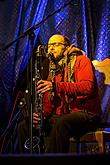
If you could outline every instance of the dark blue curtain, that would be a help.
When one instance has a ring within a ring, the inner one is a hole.
[[[19,78],[22,74],[26,67],[32,54],[33,48],[40,42],[46,46],[48,40],[50,36],[56,33],[60,33],[69,37],[71,42],[77,46],[85,51],[88,57],[92,60],[96,59],[101,61],[106,58],[110,58],[110,45],[109,47],[110,39],[110,0],[102,0],[98,1],[94,0],[74,0],[70,1],[66,0],[36,0],[38,1],[30,0],[1,0],[0,3],[0,120],[1,130],[7,126],[7,122],[9,121],[8,114],[11,114],[13,110],[13,103],[15,99],[13,97],[13,93],[16,88],[17,82]],[[102,103],[102,107],[103,111],[110,110],[110,85],[109,83],[103,95]],[[49,18],[40,26],[36,27],[33,31],[35,35],[34,40],[31,40],[29,34],[25,33],[28,29],[41,22],[45,18]],[[7,48],[6,47],[9,43],[13,41],[20,36],[22,37]],[[49,17],[48,16],[59,9],[62,9]],[[99,85],[101,82],[100,77],[98,75],[98,79]]]
[[[25,31],[29,28],[38,23],[43,19],[45,11],[46,5],[47,0],[41,0],[37,1],[31,0],[3,0],[5,1],[0,1],[0,49],[1,47],[0,56],[0,90],[0,124],[1,124],[5,125],[4,118],[8,116],[7,113],[12,111],[12,99],[13,91],[16,85],[16,82],[21,72],[23,71],[27,64],[32,51],[32,48],[36,42],[39,31],[39,28],[36,28],[34,32],[35,34],[33,45],[31,40],[28,34],[23,37],[22,37],[7,48],[6,47],[7,44],[17,39],[17,37],[22,36]]]

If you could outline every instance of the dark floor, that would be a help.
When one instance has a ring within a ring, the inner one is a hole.
[[[110,160],[110,154],[81,154],[77,155],[79,154],[38,154],[40,155],[36,154],[29,154],[25,155],[0,155],[0,164],[2,163],[6,164],[5,163],[13,164],[18,163],[24,163],[24,164],[26,163],[31,164],[35,163],[36,164],[40,163],[39,165],[43,163],[50,165],[48,164],[52,164],[51,165],[58,163],[62,163],[60,164],[64,163],[65,165],[65,163],[69,165],[71,164],[73,164],[71,165],[76,164],[76,165],[82,163],[80,164],[87,163],[91,164],[94,163],[92,164],[101,163],[108,163]]]

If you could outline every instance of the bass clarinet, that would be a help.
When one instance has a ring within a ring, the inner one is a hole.
[[[30,138],[26,140],[24,145],[26,149],[30,150],[31,148],[32,147],[33,151],[39,153],[43,153],[45,151],[44,142],[44,137],[43,120],[43,114],[42,110],[43,112],[42,106],[43,96],[42,94],[38,94],[36,89],[36,85],[37,83],[41,78],[41,68],[42,70],[41,66],[42,54],[42,50],[43,50],[45,49],[41,46],[43,45],[39,45],[36,52],[35,53],[35,78],[33,79],[34,83],[34,102],[33,100],[34,112],[35,112],[39,115],[40,119],[39,123],[38,124],[37,128],[33,128],[33,135],[34,135],[31,140],[31,138]],[[32,146],[31,145],[32,142]]]

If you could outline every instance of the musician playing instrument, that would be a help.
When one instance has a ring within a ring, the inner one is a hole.
[[[100,101],[98,93],[98,88],[96,79],[95,75],[95,71],[91,61],[86,55],[83,51],[71,44],[70,43],[68,38],[60,34],[56,34],[49,38],[48,45],[48,51],[47,56],[50,60],[49,69],[49,75],[47,80],[42,80],[38,81],[37,85],[37,89],[39,94],[43,94],[43,106],[44,122],[45,136],[49,137],[48,143],[46,145],[46,152],[51,153],[65,153],[69,152],[69,139],[72,135],[75,139],[81,136],[87,132],[94,130],[97,128],[100,121],[101,113],[101,108]],[[37,113],[33,113],[33,126],[36,128],[40,119]]]
[[[47,80],[39,80],[36,85],[36,88],[38,95],[42,94],[43,98],[42,102],[43,106],[42,105],[43,121],[43,127],[45,134],[45,153],[69,153],[69,138],[71,137],[78,138],[83,135],[87,132],[96,130],[100,121],[101,113],[101,108],[100,101],[98,93],[98,88],[96,79],[95,74],[95,70],[90,59],[86,55],[83,51],[71,44],[70,43],[68,38],[60,34],[56,34],[51,36],[48,42],[48,51],[46,56],[49,60],[49,74]],[[26,140],[29,129],[27,125],[27,119],[25,119],[18,125],[18,143],[19,141],[20,152],[25,152],[23,148],[25,140]],[[33,128],[37,128],[41,119],[37,112],[33,112]]]

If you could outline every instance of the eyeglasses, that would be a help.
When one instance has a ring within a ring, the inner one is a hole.
[[[66,46],[66,44],[58,42],[59,43],[54,42],[56,43],[52,43],[48,44],[48,48],[52,47],[50,46],[57,47],[62,45]]]

